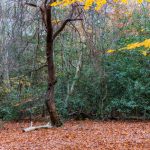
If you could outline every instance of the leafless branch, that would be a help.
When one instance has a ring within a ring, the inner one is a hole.
[[[39,7],[37,5],[32,3],[27,3],[27,2],[23,4],[33,7]]]
[[[61,32],[61,30],[62,32],[68,22],[80,20],[83,20],[80,18],[78,19],[68,19],[64,21],[59,29],[55,32],[53,36],[53,41]]]

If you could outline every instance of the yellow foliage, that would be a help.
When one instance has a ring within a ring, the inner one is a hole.
[[[146,51],[145,49],[150,48],[150,39],[147,39],[142,42],[138,42],[130,44],[127,45],[127,46],[120,49],[117,51],[128,50],[132,50],[143,46],[145,48],[144,50],[140,51],[144,56],[149,56],[150,54],[150,53],[147,49]],[[116,52],[116,50],[110,49],[105,52],[108,53],[108,54]]]
[[[112,49],[109,49],[109,51],[108,49],[106,53],[111,54],[109,53],[114,53],[116,51]]]
[[[145,48],[150,48],[150,39],[148,39],[143,42],[142,43]]]
[[[52,24],[55,25],[59,24],[61,21],[59,20],[52,20]]]
[[[147,56],[147,51],[142,51],[141,53],[145,56]]]
[[[84,4],[84,9],[86,10],[90,8],[93,4],[96,4],[95,10],[99,10],[101,7],[107,3],[107,0],[57,0],[57,1],[51,4],[51,6],[56,6],[60,5],[67,6],[72,4],[76,2],[80,2]],[[114,2],[121,2],[127,4],[129,0],[114,0]],[[136,1],[140,4],[144,2],[144,1],[144,0],[138,0]],[[150,0],[145,0],[146,1],[149,2],[150,2]]]
[[[145,41],[141,42],[137,42],[132,44],[128,44],[127,47],[122,48],[121,50],[125,49],[130,50],[140,47],[142,47],[142,46],[146,48],[150,48],[150,39],[146,39]]]

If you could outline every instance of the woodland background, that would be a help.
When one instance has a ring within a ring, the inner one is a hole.
[[[67,119],[73,118],[80,119],[88,118],[93,119],[150,119],[150,38],[150,4],[146,2],[140,5],[136,3],[131,3],[127,5],[120,3],[112,3],[108,4],[99,11],[92,9],[84,11],[83,20],[79,21],[70,22],[56,40],[54,46],[54,58],[56,67],[57,81],[55,93],[57,109],[62,118]],[[47,88],[47,67],[45,51],[45,40],[46,34],[44,25],[42,22],[39,9],[30,7],[24,4],[24,0],[2,0],[0,3],[0,76],[0,118],[3,120],[18,120],[27,118],[32,113],[33,117],[45,116],[47,113],[44,102]],[[68,7],[54,7],[53,25],[55,29],[68,14]],[[25,1],[39,4],[38,0]],[[145,40],[145,47],[139,44]]]

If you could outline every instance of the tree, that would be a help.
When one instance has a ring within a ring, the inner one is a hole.
[[[57,81],[55,72],[55,68],[53,54],[54,56],[54,50],[53,45],[56,38],[63,30],[67,24],[67,23],[72,21],[83,20],[80,18],[80,12],[79,14],[75,16],[74,13],[76,10],[77,5],[72,5],[72,7],[70,10],[68,17],[62,21],[61,25],[54,31],[52,16],[53,17],[52,5],[51,7],[51,4],[56,1],[54,0],[51,1],[45,0],[44,3],[43,3],[39,6],[36,5],[31,3],[27,3],[25,4],[34,7],[39,7],[42,16],[42,20],[45,25],[47,37],[46,38],[46,51],[48,70],[48,87],[46,99],[46,104],[50,117],[52,126],[61,126],[62,124],[62,123],[56,109],[55,101],[54,92],[55,85]]]

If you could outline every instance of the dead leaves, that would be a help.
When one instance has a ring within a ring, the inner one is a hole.
[[[150,122],[116,122],[108,121],[110,122],[92,121],[87,120],[85,121],[74,121],[66,122],[63,127],[57,128],[47,129],[43,129],[27,133],[22,133],[21,127],[26,127],[29,125],[26,123],[13,123],[13,122],[5,124],[4,129],[0,131],[0,149],[8,150],[6,149],[25,150],[29,149],[36,150],[92,150],[131,150],[135,149],[140,150],[146,150],[150,149]],[[40,123],[36,123],[37,125]]]

